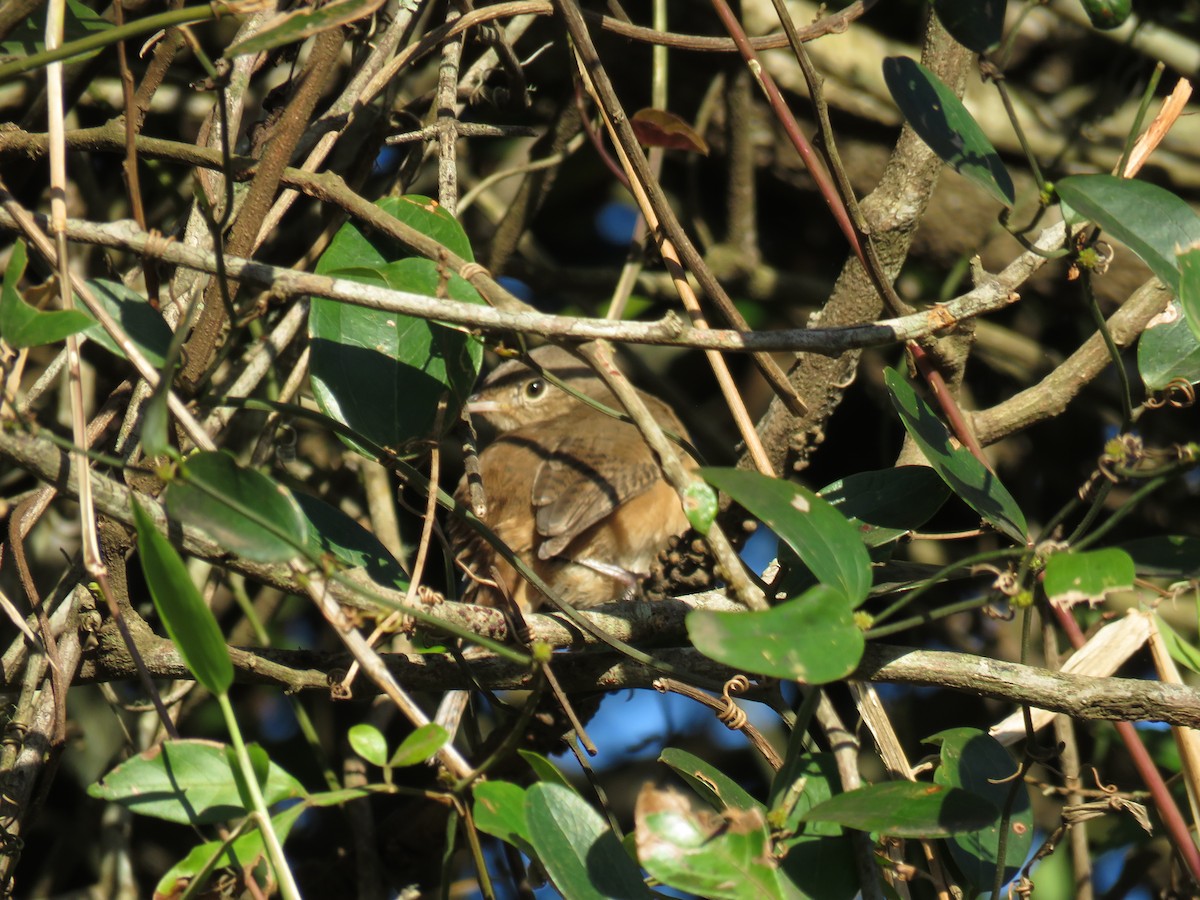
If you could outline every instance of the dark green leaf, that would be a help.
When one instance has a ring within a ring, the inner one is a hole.
[[[164,367],[173,335],[172,331],[159,312],[152,307],[147,299],[120,283],[97,279],[86,282],[93,294],[151,365],[160,370]],[[96,322],[86,331],[88,337],[121,358],[125,358],[125,354],[104,328]]]
[[[862,631],[856,625],[852,608],[840,591],[826,585],[817,585],[799,597],[765,611],[731,613],[697,610],[687,614],[686,623],[689,636],[696,648],[710,658],[745,671],[812,684],[823,684],[844,678],[854,670],[862,657],[864,642]]]
[[[1014,204],[1014,190],[1012,181],[998,154],[973,118],[953,92],[934,73],[908,57],[892,57],[884,60],[883,72],[889,91],[908,123],[936,155],[962,175],[982,188],[1003,205],[1010,207]]]
[[[598,813],[574,791],[557,784],[540,782],[530,787],[526,793],[525,811],[530,843],[538,859],[561,894],[574,900],[591,900],[597,898],[648,898],[652,895],[644,884],[638,867],[626,853],[617,837]]]
[[[313,390],[323,412],[377,444],[403,452],[412,441],[426,439],[433,433],[439,400],[449,392],[450,404],[442,418],[442,429],[449,428],[473,386],[483,354],[479,342],[465,332],[425,320],[314,297],[309,320],[311,347],[310,374]],[[370,275],[363,268],[322,272],[430,297],[442,294],[460,302],[482,303],[480,296],[465,280],[454,274],[445,279],[436,262],[422,259],[408,259],[378,266]]]
[[[265,562],[284,561],[294,558],[307,543],[306,522],[290,492],[259,472],[239,466],[230,454],[223,452],[204,452],[188,457],[181,467],[181,479],[168,486],[165,500],[168,513],[174,518],[199,528],[231,552],[248,559]]]
[[[785,897],[780,883],[778,865],[771,855],[768,832],[762,810],[731,810],[723,815],[695,808],[687,796],[675,791],[665,791],[648,784],[639,794],[635,816],[638,859],[650,875],[669,886],[715,900],[766,900]]]
[[[813,900],[850,900],[860,891],[851,843],[839,825],[826,822],[803,822],[802,818],[808,810],[841,791],[835,758],[829,753],[811,754],[800,751],[801,742],[794,740],[789,745],[788,757],[772,782],[769,798],[771,809],[769,820],[773,830],[783,834],[782,845],[786,852],[782,864],[782,874],[801,897]]]
[[[216,620],[193,583],[182,559],[166,539],[155,528],[153,522],[135,498],[131,500],[140,562],[157,612],[188,668],[200,683],[213,694],[223,695],[233,682],[234,673],[227,646]]]
[[[13,247],[0,290],[0,336],[12,347],[18,349],[58,342],[68,336],[82,331],[93,323],[89,316],[77,310],[58,310],[40,311],[22,299],[18,286],[27,262],[25,242],[19,239]]]
[[[955,494],[999,530],[1021,544],[1027,543],[1027,528],[1024,516],[1015,500],[995,475],[965,448],[954,446],[945,427],[930,407],[920,399],[905,379],[892,368],[885,369],[885,378],[895,407],[905,428],[919,446],[934,469]]]
[[[1191,384],[1200,383],[1200,344],[1185,317],[1178,301],[1172,301],[1165,310],[1153,319],[1139,338],[1138,347],[1138,370],[1148,391],[1162,391],[1172,380],[1181,379]]]
[[[1200,244],[1195,243],[1185,250],[1178,253],[1176,259],[1180,272],[1179,301],[1189,326],[1194,336],[1200,341]]]
[[[1053,604],[1070,605],[1087,601],[1093,605],[1102,601],[1109,593],[1132,589],[1135,576],[1135,565],[1129,554],[1119,548],[1108,548],[1094,551],[1055,553],[1047,560],[1044,577],[1044,590]]]
[[[270,21],[264,29],[230,47],[225,54],[225,59],[232,59],[236,56],[260,52],[304,40],[309,37],[350,23],[373,14],[382,4],[384,0],[335,0],[317,8],[306,7],[286,13]]]
[[[1171,578],[1179,581],[1200,577],[1200,538],[1180,535],[1162,535],[1126,541],[1120,545],[1134,560],[1137,573],[1146,576]]]
[[[67,0],[63,26],[63,45],[113,28],[113,23],[106,20],[80,0]],[[0,44],[0,54],[19,57],[31,56],[45,51],[45,22],[30,16],[10,32]],[[71,57],[72,61],[81,61],[96,56],[101,50],[93,50]]]
[[[693,788],[697,794],[718,812],[728,809],[749,810],[753,809],[764,810],[763,804],[756,800],[731,778],[693,754],[674,748],[665,748],[658,759],[671,768]]]
[[[834,507],[803,486],[764,476],[756,472],[733,469],[705,468],[700,472],[709,482],[732,497],[749,512],[759,518],[794,551],[822,584],[837,588],[855,607],[865,600],[871,585],[870,559],[857,529]]]
[[[948,488],[932,468],[927,466],[902,466],[893,468],[854,474],[834,482],[817,493],[858,527],[863,543],[869,547],[881,546],[919,528],[938,511],[950,495]]]
[[[972,728],[956,728],[939,733],[927,739],[927,743],[940,743],[941,766],[935,771],[934,782],[952,788],[961,788],[985,799],[998,809],[996,819],[981,830],[954,835],[948,842],[951,853],[964,876],[979,891],[990,891],[994,884],[998,859],[1000,812],[1008,805],[1010,809],[1002,883],[1009,883],[1023,864],[1032,845],[1034,824],[1028,787],[1016,777],[1019,767],[1002,745],[989,735]]]
[[[976,53],[983,53],[998,45],[1002,37],[1006,6],[1006,0],[934,0],[934,7],[939,19],[948,32],[960,43]]]
[[[361,568],[378,584],[402,590],[408,587],[408,577],[393,556],[373,534],[337,508],[312,495],[296,492],[293,497],[306,520],[310,551],[315,557],[331,556],[351,568]]]
[[[225,752],[227,746],[210,740],[169,740],[119,764],[88,789],[89,796],[119,803],[133,812],[182,824],[212,824],[238,818],[246,813]],[[305,792],[299,782],[279,766],[270,762],[265,779],[261,779],[264,799],[269,806],[287,799],[303,797]]]
[[[375,269],[410,255],[404,246],[388,236],[351,222],[339,229],[330,245],[322,255],[316,268],[319,274],[329,274],[333,271],[358,268]],[[468,238],[458,221],[434,200],[420,195],[408,195],[380,200],[376,204],[382,211],[434,239],[461,258],[471,262],[474,258]]]
[[[1163,188],[1145,182],[1106,175],[1076,175],[1062,179],[1054,184],[1058,195],[1077,213],[1095,223],[1134,252],[1173,293],[1178,294],[1180,277],[1176,256],[1177,248],[1186,248],[1200,240],[1200,218],[1185,201]]]
[[[389,765],[396,768],[410,766],[425,762],[431,758],[445,745],[449,738],[446,728],[434,723],[429,723],[418,728],[404,739],[391,758]]]
[[[835,796],[811,809],[804,817],[807,822],[825,821],[860,830],[905,838],[941,838],[963,832],[976,831],[989,825],[997,816],[997,809],[985,799],[961,789],[920,782],[899,781],[872,785]]]
[[[351,748],[362,758],[369,763],[382,768],[387,762],[387,745],[386,738],[376,726],[368,723],[359,723],[349,729],[347,735]]]
[[[475,802],[473,810],[475,824],[479,830],[505,841],[524,850],[529,847],[529,837],[525,814],[525,789],[515,784],[501,781],[475,782],[472,788]]]

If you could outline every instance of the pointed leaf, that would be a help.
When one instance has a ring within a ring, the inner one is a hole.
[[[91,318],[77,310],[39,310],[25,301],[19,292],[18,285],[26,266],[27,260],[25,242],[19,239],[14,246],[5,270],[3,282],[0,286],[0,336],[12,347],[16,349],[55,343],[70,335],[84,331],[92,322]]]
[[[1022,544],[1026,543],[1027,526],[1022,512],[1015,500],[995,475],[965,448],[953,446],[948,432],[931,408],[919,398],[907,381],[895,369],[887,368],[884,373],[892,401],[907,431],[919,446],[934,469],[955,494],[999,530]]]
[[[230,551],[248,559],[265,562],[291,560],[307,543],[307,527],[304,518],[290,492],[266,476],[254,470],[241,467],[227,452],[196,453],[181,464],[182,478],[168,486],[165,500],[168,513],[174,518],[199,528]]]
[[[1177,248],[1186,248],[1200,240],[1200,217],[1181,199],[1167,190],[1145,182],[1106,175],[1076,175],[1062,179],[1055,184],[1056,193],[1077,213],[1100,226],[1103,230],[1132,250],[1171,291],[1178,295],[1180,278],[1176,254]]]
[[[908,57],[892,57],[884,60],[883,72],[889,91],[908,123],[936,155],[962,175],[982,188],[1003,205],[1011,208],[1015,197],[1013,183],[997,152],[957,96],[934,73]]]
[[[210,824],[232,820],[246,814],[225,751],[227,745],[207,740],[169,740],[119,764],[87,789],[90,797],[119,803],[135,813],[182,824]],[[265,779],[261,779],[264,800],[270,806],[287,799],[304,797],[305,792],[301,784],[281,767],[270,762]]]
[[[990,824],[997,816],[997,809],[985,799],[961,789],[920,782],[899,781],[872,785],[838,795],[812,808],[804,817],[805,822],[825,821],[864,831],[907,838],[941,838],[963,832],[976,831]]]
[[[919,528],[938,511],[950,495],[950,491],[933,469],[927,466],[901,466],[893,468],[854,474],[834,482],[817,493],[858,527],[861,539],[867,547],[881,546]]]
[[[164,367],[172,339],[173,333],[160,313],[152,307],[146,298],[118,282],[96,279],[87,282],[92,292],[151,365],[160,370]],[[125,353],[100,324],[93,321],[92,326],[86,330],[88,337],[119,357],[125,358]]]
[[[298,491],[293,497],[306,521],[309,550],[317,557],[328,555],[351,568],[362,568],[375,583],[402,590],[407,589],[409,579],[399,564],[377,537],[340,510],[318,498]]]
[[[766,611],[731,613],[697,610],[687,614],[686,625],[689,636],[697,649],[710,658],[745,671],[812,684],[822,684],[841,679],[853,672],[861,659],[865,644],[862,632],[856,625],[852,608],[840,590],[818,584],[801,596]]]
[[[1176,259],[1180,272],[1179,301],[1190,329],[1197,340],[1200,340],[1200,243],[1194,243],[1189,247],[1177,253]]]
[[[382,5],[383,0],[335,0],[317,8],[307,7],[285,13],[266,23],[265,27],[248,38],[233,45],[225,53],[225,59],[232,59],[236,56],[260,52],[304,40],[311,36],[348,24],[371,15]]]
[[[676,748],[665,748],[659,756],[659,761],[667,765],[694,789],[696,793],[718,812],[729,809],[744,810],[758,809],[764,810],[763,804],[756,800],[737,783],[715,767],[692,754]]]
[[[994,738],[976,729],[963,727],[945,731],[927,738],[926,743],[940,743],[941,766],[934,773],[935,782],[948,787],[961,788],[985,799],[998,809],[994,822],[977,831],[954,835],[948,842],[951,853],[963,874],[978,891],[989,891],[994,884],[998,859],[1000,812],[1011,802],[1005,853],[1003,883],[1011,881],[1025,861],[1033,842],[1033,818],[1029,790],[1022,781],[1014,780],[1019,768],[1006,749]]]
[[[703,468],[700,474],[713,485],[731,496],[748,511],[760,519],[791,547],[821,583],[839,589],[854,607],[866,598],[871,585],[870,558],[855,526],[830,504],[802,486],[764,476],[756,472],[735,469]]]
[[[649,898],[651,894],[643,881],[638,867],[630,858],[604,819],[578,794],[557,784],[540,782],[527,789],[525,806],[530,842],[538,859],[561,894],[574,900],[591,900],[595,898]]]
[[[193,583],[183,561],[164,536],[157,531],[151,519],[136,500],[131,497],[132,514],[137,532],[138,555],[155,607],[169,635],[190,671],[205,688],[217,696],[226,693],[233,681],[234,673],[227,646],[215,618]]]
[[[518,753],[530,767],[539,781],[556,784],[573,791],[575,790],[562,772],[545,756],[530,750],[520,749]]]
[[[1172,301],[1163,312],[1153,318],[1139,338],[1137,359],[1139,372],[1148,391],[1162,391],[1172,380],[1181,379],[1191,384],[1200,383],[1200,342],[1191,328],[1178,301]]]
[[[645,108],[634,113],[630,120],[630,124],[639,143],[647,147],[659,147],[691,151],[707,156],[710,150],[702,137],[685,121],[677,115],[666,110]]]
[[[1133,587],[1135,576],[1134,562],[1127,552],[1116,547],[1093,551],[1055,553],[1047,559],[1044,581],[1045,592],[1052,603],[1062,606],[1069,606],[1084,602],[1095,605],[1103,601],[1108,594],[1117,591],[1129,590]]]
[[[415,765],[425,762],[434,756],[449,740],[449,735],[445,728],[435,723],[429,723],[416,729],[401,742],[388,764],[392,767],[397,768]]]

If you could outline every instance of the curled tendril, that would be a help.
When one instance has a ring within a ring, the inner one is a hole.
[[[1153,394],[1146,399],[1145,404],[1147,408],[1156,410],[1166,406],[1178,409],[1188,408],[1194,405],[1196,400],[1196,387],[1184,377],[1180,376],[1173,379],[1167,383],[1162,392]]]

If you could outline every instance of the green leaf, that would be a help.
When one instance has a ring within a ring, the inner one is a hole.
[[[132,812],[182,824],[212,824],[238,818],[246,813],[225,752],[227,744],[204,740],[169,740],[119,764],[88,789],[89,796],[121,804]],[[265,779],[261,779],[264,799],[269,806],[287,799],[305,797],[305,791],[298,781],[279,766],[270,762]]]
[[[1091,22],[1097,29],[1106,30],[1118,28],[1126,22],[1132,11],[1132,0],[1081,0],[1082,5],[1086,12]]]
[[[893,403],[905,428],[920,448],[934,469],[955,494],[999,530],[1021,544],[1027,543],[1027,525],[1022,512],[1015,500],[995,475],[965,448],[954,446],[945,427],[930,407],[919,397],[905,379],[893,369],[886,368],[885,377]]]
[[[391,767],[398,768],[420,764],[432,758],[449,740],[449,735],[445,728],[435,723],[429,723],[418,728],[403,740],[388,763]]]
[[[323,412],[381,446],[403,452],[412,441],[427,439],[433,432],[439,400],[449,391],[450,404],[442,417],[442,429],[449,429],[473,386],[483,356],[479,342],[465,332],[421,319],[314,297],[308,319],[311,344],[310,377],[314,393]],[[319,265],[318,272],[431,297],[442,294],[461,302],[479,304],[482,300],[471,285],[453,273],[444,279],[437,263],[423,259],[405,259],[369,270],[360,268],[326,271]]]
[[[290,492],[263,474],[242,467],[225,451],[199,453],[187,458],[181,466],[182,479],[172,483],[166,491],[165,502],[168,513],[177,520],[196,526],[231,552],[248,559],[264,562],[292,560],[308,542],[306,522]]]
[[[146,298],[121,283],[98,279],[86,282],[93,294],[151,365],[160,371],[165,365],[173,334],[162,315],[152,307]],[[104,328],[93,320],[93,324],[85,331],[89,337],[118,357],[125,358],[125,354]]]
[[[25,270],[27,259],[25,242],[19,239],[14,246],[0,286],[0,336],[11,346],[16,349],[55,343],[70,335],[83,331],[92,323],[90,317],[77,310],[58,310],[40,311],[24,301],[17,287]]]
[[[1138,574],[1151,577],[1166,577],[1179,581],[1200,577],[1200,538],[1180,535],[1162,535],[1125,541],[1119,546],[1133,558]]]
[[[1200,244],[1194,242],[1190,247],[1177,253],[1176,259],[1180,272],[1180,282],[1178,296],[1186,320],[1194,336],[1200,341]]]
[[[1200,649],[1182,638],[1161,615],[1156,615],[1156,624],[1171,657],[1177,663],[1184,666],[1195,673],[1200,674]]]
[[[135,498],[131,497],[132,512],[137,534],[139,560],[157,612],[189,670],[206,689],[217,695],[225,694],[233,681],[234,673],[227,646],[215,618],[191,580],[183,560],[166,539],[155,528],[153,522]]]
[[[62,45],[111,29],[114,26],[80,0],[67,0],[64,20]],[[0,53],[7,56],[24,57],[45,52],[45,23],[31,16],[11,31],[0,44]],[[71,61],[78,62],[95,56],[102,51],[98,49],[72,57]]]
[[[820,490],[818,494],[857,527],[861,538],[867,547],[881,546],[919,528],[938,511],[951,494],[947,486],[931,467],[914,465],[854,474],[838,480]]]
[[[1051,602],[1058,605],[1072,605],[1085,601],[1094,605],[1102,601],[1109,593],[1132,589],[1135,577],[1134,561],[1126,551],[1116,548],[1107,548],[1095,551],[1055,553],[1048,558],[1044,575],[1044,589]]]
[[[563,773],[544,755],[529,750],[519,749],[518,753],[530,767],[539,781],[556,784],[573,791],[575,790]]]
[[[794,551],[822,584],[838,588],[854,607],[864,601],[871,586],[870,559],[857,528],[829,503],[804,487],[750,471],[733,469],[703,468],[699,473],[717,488],[728,494],[749,512],[761,520]]]
[[[369,763],[382,768],[387,762],[387,745],[386,738],[376,726],[368,723],[360,723],[351,727],[347,734],[350,745],[356,754]]]
[[[978,891],[990,891],[994,884],[998,862],[1000,814],[1012,797],[1005,853],[1003,883],[1007,884],[1017,874],[1032,846],[1034,825],[1029,790],[1021,780],[1014,780],[1018,772],[1018,765],[998,741],[977,729],[963,727],[944,731],[927,739],[926,743],[940,743],[941,766],[934,773],[934,782],[952,788],[961,788],[983,798],[997,808],[997,814],[993,822],[980,830],[954,835],[947,843],[960,871]]]
[[[800,751],[801,741],[794,740],[789,743],[789,755],[772,782],[769,797],[771,809],[768,820],[774,831],[784,835],[779,841],[786,852],[782,864],[782,874],[799,896],[813,900],[851,900],[860,892],[852,845],[840,826],[825,822],[803,822],[803,816],[811,808],[841,792],[835,757],[830,753],[808,754]]]
[[[1062,179],[1055,184],[1056,193],[1076,212],[1098,225],[1136,254],[1171,291],[1178,296],[1180,276],[1176,256],[1177,248],[1190,246],[1200,240],[1200,218],[1185,201],[1163,188],[1145,182],[1106,175],[1076,175]]]
[[[864,648],[864,636],[855,623],[853,611],[842,592],[826,585],[817,585],[798,597],[765,611],[734,613],[694,610],[685,618],[688,634],[696,648],[710,658],[745,671],[812,684],[823,684],[841,679],[853,672],[861,659]]]
[[[639,794],[635,816],[638,859],[650,875],[669,886],[714,900],[766,900],[785,897],[780,883],[778,865],[771,855],[770,838],[762,810],[730,810],[724,815],[694,808],[689,798],[680,792],[662,790],[647,784]]]
[[[317,266],[318,274],[328,274],[333,271],[357,268],[375,269],[410,255],[405,246],[386,235],[369,230],[365,231],[356,223],[351,222],[339,229],[330,245],[322,255]],[[419,194],[378,200],[375,205],[384,212],[437,241],[458,256],[468,261],[474,260],[469,240],[458,221],[434,200]]]
[[[540,782],[530,787],[526,793],[525,811],[530,841],[537,858],[560,893],[575,900],[598,898],[648,898],[652,895],[643,881],[638,867],[626,853],[618,839],[598,812],[572,790],[556,784]]]
[[[719,510],[718,494],[704,481],[695,480],[686,487],[681,495],[684,511],[690,525],[701,535],[707,534]]]
[[[407,588],[409,579],[400,565],[377,537],[340,510],[318,498],[298,491],[293,497],[306,521],[309,551],[315,557],[330,556],[351,568],[362,568],[375,583],[403,590]]]
[[[474,799],[473,813],[475,825],[479,830],[505,841],[524,850],[529,850],[529,836],[525,813],[525,789],[515,784],[501,781],[475,782],[472,788]]]
[[[963,832],[976,831],[989,825],[997,816],[997,809],[984,798],[961,789],[920,782],[898,781],[868,786],[838,795],[812,808],[804,817],[805,821],[834,822],[848,828],[906,838],[942,838]]]
[[[956,41],[976,53],[983,53],[997,46],[1002,39],[1006,5],[1006,0],[934,0],[934,8],[941,23]]]
[[[318,8],[307,7],[286,13],[270,21],[264,29],[230,47],[225,54],[225,59],[232,59],[236,56],[259,52],[302,41],[309,37],[350,23],[373,14],[382,4],[384,0],[335,0]]]
[[[224,843],[221,839],[206,842],[192,849],[185,858],[175,865],[161,878],[156,887],[155,897],[174,897],[181,893],[188,882],[198,879],[203,883],[214,869],[236,865],[247,871],[253,870],[259,862],[268,858],[260,830],[252,829],[236,838],[230,847],[222,851]],[[297,804],[272,817],[273,827],[281,842],[285,841],[296,821],[306,808],[305,804]]]
[[[1153,318],[1139,338],[1137,359],[1139,372],[1148,391],[1161,391],[1174,379],[1181,379],[1191,384],[1200,383],[1200,342],[1192,330],[1178,301],[1172,301],[1163,312]]]
[[[764,806],[724,773],[689,752],[675,748],[665,748],[660,755],[659,761],[667,765],[694,789],[696,793],[718,812],[729,809],[742,810],[765,810]]]
[[[890,57],[883,61],[883,74],[890,93],[910,126],[937,156],[966,178],[982,188],[1006,207],[1012,207],[1015,197],[1013,183],[997,152],[957,96],[932,72],[917,62],[906,57]]]

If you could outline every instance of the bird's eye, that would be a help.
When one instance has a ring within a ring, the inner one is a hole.
[[[547,384],[543,379],[535,378],[528,382],[525,388],[525,394],[528,399],[533,400],[540,399],[544,394],[546,390]]]

